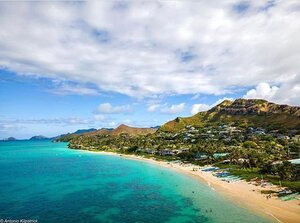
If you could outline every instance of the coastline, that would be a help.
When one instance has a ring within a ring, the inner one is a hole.
[[[288,223],[295,223],[299,222],[300,216],[300,200],[282,201],[274,197],[268,199],[259,191],[264,190],[272,189],[272,186],[264,187],[257,186],[250,184],[245,181],[233,182],[229,183],[222,181],[217,177],[213,176],[211,172],[193,171],[193,165],[188,167],[173,163],[169,163],[165,161],[160,161],[135,155],[131,154],[120,154],[112,152],[102,151],[80,150],[82,151],[106,155],[120,156],[124,158],[147,162],[177,171],[191,176],[203,183],[207,183],[209,187],[210,187],[225,198],[238,205],[247,209],[249,209],[262,216],[279,222]]]

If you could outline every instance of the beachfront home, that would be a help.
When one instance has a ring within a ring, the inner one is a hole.
[[[182,150],[180,149],[177,149],[173,150],[173,152],[175,155],[178,154],[182,153]]]
[[[146,148],[145,151],[146,153],[151,154],[155,154],[156,151],[152,149]]]
[[[208,156],[206,154],[197,152],[195,155],[195,160],[204,160],[208,158]]]
[[[174,152],[173,151],[168,149],[165,149],[160,151],[160,155],[164,156],[173,155],[174,155]]]

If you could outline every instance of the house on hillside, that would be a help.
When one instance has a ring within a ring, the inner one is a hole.
[[[292,139],[297,142],[300,142],[300,135],[295,135]]]
[[[291,138],[289,136],[283,135],[279,135],[278,134],[277,139],[282,140],[288,140]]]

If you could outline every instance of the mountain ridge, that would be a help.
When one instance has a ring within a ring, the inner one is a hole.
[[[42,135],[35,135],[37,136],[33,136],[30,138],[28,139],[31,141],[46,140],[51,139]]]
[[[100,135],[107,135],[116,136],[122,134],[127,134],[131,136],[144,135],[151,134],[155,132],[157,130],[153,128],[141,128],[128,126],[124,124],[122,124],[117,127],[117,128],[111,130],[105,129],[101,129],[91,133],[87,133],[83,135],[89,136]]]
[[[281,128],[292,129],[300,129],[300,107],[296,106],[282,105],[277,104],[261,99],[237,99],[233,101],[225,100],[207,111],[201,112],[189,117],[179,117],[162,125],[159,131],[168,131],[172,132],[182,130],[186,125],[190,125],[198,127],[202,127],[206,125],[221,123],[225,124],[231,122],[239,123],[240,125],[265,127],[271,129]]]

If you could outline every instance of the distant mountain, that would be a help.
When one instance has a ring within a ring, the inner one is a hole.
[[[16,141],[17,139],[13,137],[7,137],[9,138],[4,138],[3,141]]]
[[[84,135],[92,136],[99,135],[103,135],[110,134],[110,132],[111,132],[115,129],[111,128],[100,128],[102,129],[98,129],[97,131],[86,133]]]
[[[155,129],[159,129],[161,127],[158,125],[156,126],[151,127],[149,128]]]
[[[81,134],[89,132],[97,131],[97,129],[93,128],[89,128],[91,129],[81,129],[74,132],[73,134]]]
[[[111,131],[110,135],[114,136],[119,135],[123,133],[125,133],[132,136],[143,135],[151,134],[155,132],[156,130],[152,128],[144,128],[130,127],[126,125],[122,124],[115,129]]]
[[[296,106],[280,105],[259,99],[237,99],[233,101],[226,100],[207,111],[198,113],[190,117],[180,118],[180,117],[166,123],[160,127],[159,131],[177,131],[182,129],[189,125],[200,127],[208,125],[213,125],[222,123],[224,124],[233,122],[242,126],[257,126],[272,129],[300,129],[300,107]]]
[[[122,124],[121,125],[114,129],[100,129],[95,132],[84,134],[89,136],[102,135],[107,135],[116,136],[122,134],[127,134],[131,136],[144,135],[155,133],[156,129],[150,128],[142,128],[132,127]]]
[[[37,136],[34,136],[29,139],[29,140],[33,141],[38,140],[46,140],[51,139],[44,136],[40,135]]]
[[[98,130],[94,128],[89,128],[91,129],[80,129],[72,133],[63,134],[55,137],[51,139],[55,140],[53,141],[62,142],[67,142],[74,138],[75,137],[77,137],[79,135],[91,133],[98,131]]]

